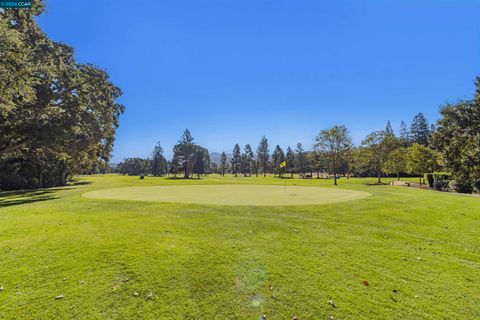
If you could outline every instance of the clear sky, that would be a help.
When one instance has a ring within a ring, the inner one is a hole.
[[[346,124],[357,144],[369,132],[383,128],[388,119],[397,130],[402,118],[409,123],[416,113],[423,112],[431,123],[437,119],[439,105],[473,96],[475,76],[480,74],[480,1],[422,1],[418,0],[392,1],[213,0],[167,1],[84,0],[80,1],[47,0],[47,12],[38,19],[41,26],[53,40],[65,42],[75,48],[77,61],[93,63],[108,71],[113,82],[123,90],[121,101],[127,108],[120,122],[112,161],[117,162],[126,157],[148,157],[156,141],[160,141],[170,157],[171,149],[185,128],[189,128],[198,143],[213,151],[231,151],[235,143],[256,145],[262,135],[266,135],[271,144],[280,144],[283,148],[301,141],[308,150],[319,130],[337,124]]]

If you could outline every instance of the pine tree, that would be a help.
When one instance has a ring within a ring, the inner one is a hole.
[[[228,166],[226,153],[222,151],[220,163],[221,167],[221,175],[224,176],[225,172],[226,171]]]
[[[298,143],[295,150],[296,153],[295,158],[295,163],[296,171],[301,175],[299,176],[304,177],[307,170],[308,164],[308,160],[306,155],[304,151],[303,145],[300,143]]]
[[[254,159],[254,155],[251,147],[250,144],[246,144],[244,150],[244,165],[245,172],[243,173],[248,173],[249,176],[251,176],[251,173],[253,165]]]
[[[232,155],[231,163],[233,172],[236,178],[238,173],[241,160],[241,155],[240,148],[238,144],[235,144]]]
[[[166,160],[163,154],[163,149],[161,146],[160,142],[158,142],[154,149],[152,153],[152,168],[151,172],[153,176],[162,176],[166,173],[166,169],[165,162]]]
[[[268,168],[269,156],[268,141],[267,139],[264,135],[261,139],[257,149],[257,158],[259,166],[262,170],[264,176],[265,178]]]
[[[280,163],[284,161],[285,159],[284,153],[280,146],[278,145],[277,145],[272,155],[272,159],[274,171],[275,175],[278,171],[279,177],[281,174],[280,167]]]
[[[402,120],[400,124],[400,139],[404,145],[408,145],[410,142],[410,136],[406,123]]]
[[[290,145],[287,149],[286,158],[287,167],[286,165],[287,171],[291,173],[291,177],[293,178],[295,163],[295,154],[291,148]]]
[[[179,141],[179,143],[188,144],[192,144],[194,140],[194,139],[191,135],[190,131],[187,129],[186,129],[181,137]]]
[[[426,146],[429,144],[430,139],[430,135],[431,135],[429,126],[427,121],[425,117],[422,113],[418,113],[414,118],[411,125],[410,132],[411,140],[413,143],[417,143]]]
[[[193,164],[192,163],[194,159],[196,148],[196,146],[193,142],[193,138],[187,128],[178,142],[174,147],[173,152],[174,150],[174,156],[178,161],[179,166],[183,169],[184,173],[184,178],[190,178],[190,171]]]
[[[385,132],[387,135],[391,135],[393,136],[395,135],[390,120],[388,120],[386,125]]]

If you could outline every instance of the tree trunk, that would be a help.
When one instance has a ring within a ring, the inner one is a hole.
[[[62,169],[61,171],[61,175],[60,179],[61,178],[60,182],[61,186],[65,186],[66,185],[66,181],[67,173],[66,171]]]
[[[400,180],[400,176],[398,172],[397,175],[397,180]]]
[[[189,178],[188,165],[188,161],[186,161],[185,165],[184,178],[188,179]]]
[[[378,180],[378,184],[382,183],[381,182],[381,173],[382,172],[378,171],[377,176]]]
[[[337,177],[335,172],[333,173],[334,177],[334,184],[336,187],[337,183]]]

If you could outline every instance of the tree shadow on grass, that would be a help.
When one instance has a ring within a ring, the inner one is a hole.
[[[72,180],[70,184],[69,182],[69,185],[76,186],[89,185],[93,183],[90,181],[82,181]]]
[[[37,202],[45,201],[50,200],[58,198],[54,196],[55,192],[55,189],[43,189],[41,190],[32,190],[10,191],[0,192],[0,208],[12,206]]]
[[[198,180],[200,179],[190,177],[188,178],[182,177],[184,176],[180,177],[181,176],[177,177],[166,177],[167,180]]]

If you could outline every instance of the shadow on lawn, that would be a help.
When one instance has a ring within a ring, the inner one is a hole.
[[[32,190],[12,191],[0,192],[0,208],[5,207],[30,203],[49,200],[58,198],[54,196],[55,192],[55,189],[46,190],[44,189],[42,190]]]
[[[93,183],[90,181],[82,181],[72,180],[71,183],[67,184],[70,186],[76,186],[89,185]]]

